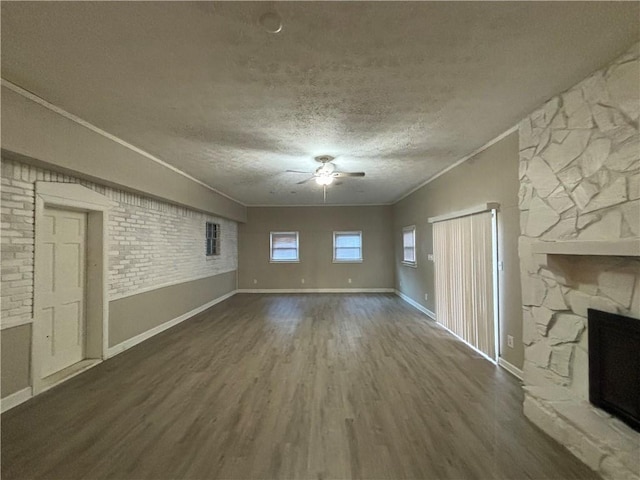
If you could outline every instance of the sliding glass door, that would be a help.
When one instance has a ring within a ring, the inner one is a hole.
[[[436,320],[442,325],[493,360],[497,359],[495,310],[495,257],[494,210],[436,222],[433,225],[436,307]]]

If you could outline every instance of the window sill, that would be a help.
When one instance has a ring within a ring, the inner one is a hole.
[[[363,259],[345,260],[338,260],[334,259],[333,262],[334,263],[340,264],[343,263],[363,263]]]
[[[275,260],[271,259],[270,262],[271,263],[279,264],[294,263],[300,263],[300,260]]]
[[[408,262],[402,261],[401,264],[405,266],[413,268],[417,268],[417,263],[413,262]]]

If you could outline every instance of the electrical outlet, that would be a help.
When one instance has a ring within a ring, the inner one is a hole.
[[[352,283],[352,279],[350,278],[348,278],[348,283],[351,284]]]
[[[257,284],[257,279],[253,279],[253,284]]]
[[[426,293],[425,292],[424,297],[425,301],[429,300],[428,299],[428,294]]]
[[[303,284],[305,283],[305,279],[303,277],[301,280],[302,285]]]
[[[510,348],[514,348],[514,337],[511,335],[507,335],[507,346]]]
[[[427,257],[429,261],[433,261],[434,259],[433,254],[431,253],[427,255]]]

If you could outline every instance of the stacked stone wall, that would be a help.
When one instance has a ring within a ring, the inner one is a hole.
[[[640,111],[640,43],[612,63],[562,94],[554,97],[520,123],[520,190],[521,234],[519,248],[523,297],[523,342],[525,346],[524,378],[525,388],[524,411],[528,418],[607,479],[640,478],[640,434],[588,402],[588,333],[587,310],[592,308],[640,319],[640,251],[633,255],[616,254],[610,247],[640,238],[640,136],[638,126]],[[604,242],[610,255],[587,256],[579,255],[582,242]],[[568,242],[575,251],[565,255],[545,255],[545,242]]]

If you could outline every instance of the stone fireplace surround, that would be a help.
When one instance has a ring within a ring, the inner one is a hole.
[[[640,479],[640,434],[607,413],[592,406],[588,400],[588,342],[587,309],[592,308],[640,319],[640,134],[638,128],[640,113],[640,44],[636,44],[618,59],[570,89],[551,99],[521,122],[519,130],[520,144],[520,193],[521,233],[519,245],[523,299],[523,341],[525,348],[523,375],[525,396],[524,413],[534,423],[607,479]]]
[[[586,320],[588,308],[629,315],[629,311],[619,308],[617,301],[636,308],[639,301],[640,242],[628,242],[618,247],[621,252],[635,254],[630,256],[590,255],[576,254],[581,250],[594,251],[598,245],[567,242],[565,246],[558,242],[549,246],[533,244],[532,255],[539,263],[544,285],[539,286],[540,290],[529,292],[530,302],[537,303],[536,296],[543,299],[540,307],[532,306],[524,337],[527,348],[524,374],[525,390],[524,413],[535,424],[566,447],[590,467],[608,479],[640,479],[640,434],[609,414],[591,405],[588,400],[588,332]],[[544,250],[557,251],[559,246],[572,249],[572,254],[549,253]],[[544,305],[548,296],[547,306],[553,301],[559,303],[553,306],[563,309],[554,312]],[[549,339],[548,343],[533,343],[534,338],[544,335]],[[613,244],[602,244],[602,252],[608,253]],[[607,295],[616,297],[615,303]]]

